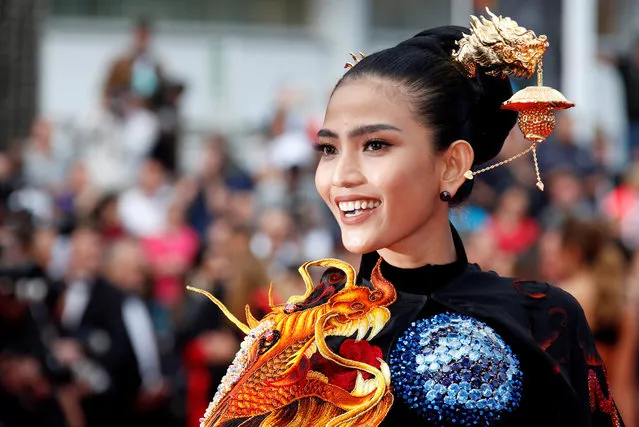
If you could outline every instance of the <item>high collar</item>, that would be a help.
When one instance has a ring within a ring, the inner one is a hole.
[[[381,272],[384,277],[392,283],[399,292],[415,294],[429,294],[445,285],[461,274],[468,267],[468,262],[463,243],[457,231],[452,225],[450,225],[456,254],[456,261],[448,264],[434,265],[429,264],[415,268],[400,268],[391,265],[384,260],[381,263]],[[380,256],[377,252],[363,254],[358,277],[369,280],[372,271]]]

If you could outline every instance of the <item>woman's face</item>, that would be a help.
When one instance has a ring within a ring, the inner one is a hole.
[[[348,251],[360,254],[380,249],[403,250],[427,236],[430,222],[435,215],[447,219],[447,205],[439,200],[439,193],[446,189],[454,193],[452,189],[442,188],[442,177],[444,166],[435,150],[431,131],[418,122],[410,109],[409,100],[397,90],[396,83],[374,78],[362,78],[342,84],[334,93],[328,104],[323,127],[318,134],[318,150],[322,154],[316,172],[315,182],[319,193],[336,218],[341,228],[343,244]]]

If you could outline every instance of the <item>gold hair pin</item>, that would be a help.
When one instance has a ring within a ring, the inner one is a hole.
[[[360,58],[358,58],[356,54],[352,52],[350,52],[351,57],[352,57],[354,62],[353,63],[347,62],[344,67],[345,68],[350,68],[354,67],[357,63],[366,57],[361,51],[359,52]]]
[[[543,68],[542,57],[549,45],[546,35],[536,36],[534,32],[518,25],[514,20],[495,15],[486,7],[489,18],[471,16],[471,35],[465,35],[457,43],[460,48],[452,53],[453,59],[461,65],[469,77],[474,77],[478,66],[482,67],[485,73],[492,76],[504,78],[510,75],[529,78],[537,71],[537,86],[526,87],[514,94],[511,98],[504,102],[501,108],[519,112],[518,123],[525,139],[533,143],[528,149],[506,160],[474,172],[470,170],[463,175],[470,180],[476,175],[509,163],[532,151],[537,180],[537,187],[543,191],[544,185],[541,179],[536,150],[537,144],[543,142],[553,131],[555,124],[555,117],[553,111],[573,107],[574,103],[570,102],[558,91],[552,88],[543,86]]]

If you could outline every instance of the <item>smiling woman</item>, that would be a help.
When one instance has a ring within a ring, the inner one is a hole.
[[[321,157],[316,172],[316,188],[339,223],[345,248],[363,256],[357,279],[352,267],[336,259],[306,263],[300,270],[308,287],[305,295],[288,299],[259,322],[249,314],[244,352],[204,419],[202,426],[395,426],[399,425],[448,426],[619,426],[623,424],[608,389],[605,368],[596,350],[581,308],[569,294],[547,284],[504,278],[469,263],[461,239],[448,220],[449,205],[463,202],[472,189],[472,176],[485,170],[475,168],[498,154],[518,115],[500,108],[513,95],[507,75],[531,76],[547,46],[546,38],[518,26],[514,21],[491,14],[490,19],[475,19],[471,30],[459,27],[442,27],[425,31],[396,46],[360,59],[340,80],[330,98],[316,148]],[[538,114],[533,118],[521,116],[519,124],[543,131],[553,130],[546,120],[553,117],[547,99],[532,99]],[[310,266],[330,266],[316,286],[307,271]]]

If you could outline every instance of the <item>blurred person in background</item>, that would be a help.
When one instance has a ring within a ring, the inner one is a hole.
[[[199,425],[199,420],[206,409],[211,398],[239,347],[240,338],[233,333],[226,323],[218,308],[206,298],[191,292],[184,294],[174,312],[176,333],[176,348],[181,362],[184,386],[184,395],[181,404],[184,408],[184,426]],[[206,247],[199,253],[189,278],[189,285],[210,292],[224,302],[226,297],[224,282],[228,279],[229,271],[228,260]]]
[[[122,305],[122,316],[136,359],[141,382],[134,409],[134,417],[139,425],[170,425],[170,414],[166,409],[165,405],[168,401],[168,388],[163,376],[159,348],[151,315],[145,301],[147,277],[147,266],[141,246],[135,239],[128,238],[116,242],[108,250],[104,265],[105,277],[112,285],[123,292],[124,298]]]
[[[228,194],[228,218],[232,220],[234,225],[242,227],[251,227],[255,224],[258,213],[257,205],[258,201],[253,186],[252,181],[243,179],[231,183],[227,188]]]
[[[141,17],[136,23],[132,31],[133,42],[129,50],[113,62],[108,73],[104,89],[104,98],[107,104],[113,109],[120,109],[119,104],[131,102],[144,106],[149,104],[152,96],[157,92],[163,77],[163,71],[160,63],[151,50],[152,27],[149,21]]]
[[[301,244],[292,215],[287,211],[283,209],[268,209],[261,214],[258,220],[258,227],[251,239],[250,246],[252,253],[268,265],[270,275],[277,275],[279,271],[283,271],[292,266],[298,266],[302,264],[301,255]]]
[[[110,193],[103,196],[96,205],[91,215],[91,220],[99,232],[103,242],[110,244],[126,236],[126,232],[121,222],[118,212],[118,195]]]
[[[60,138],[54,138],[54,129],[52,124],[47,118],[39,117],[33,123],[31,133],[26,141],[22,159],[22,167],[25,183],[30,186],[56,194],[62,188],[73,154]]]
[[[629,127],[629,144],[632,155],[635,160],[639,157],[639,36],[635,42],[628,56],[620,61],[619,67],[625,86],[626,102]]]
[[[152,274],[155,299],[163,306],[170,309],[177,304],[183,292],[186,274],[191,267],[197,253],[199,245],[199,237],[193,228],[187,224],[185,217],[185,208],[180,204],[175,203],[168,209],[166,226],[162,231],[147,236],[142,239],[142,246]]]
[[[160,86],[156,91],[151,101],[150,107],[157,117],[159,125],[158,133],[151,150],[152,155],[162,162],[162,163],[172,176],[177,175],[178,171],[180,137],[182,132],[182,119],[180,113],[180,102],[185,90],[185,85],[180,82],[164,79],[160,82]]]
[[[594,105],[598,134],[595,141],[600,147],[593,147],[593,151],[600,150],[600,165],[612,176],[622,172],[631,158],[628,141],[628,130],[629,126],[625,87],[622,75],[617,67],[615,59],[611,54],[604,52],[599,52],[592,70],[594,81],[598,84],[597,101]]]
[[[99,234],[91,228],[84,226],[75,229],[71,237],[71,250],[69,262],[64,279],[64,288],[58,308],[61,337],[53,345],[54,354],[61,364],[74,373],[74,385],[77,391],[87,426],[104,427],[130,423],[134,414],[134,405],[141,379],[135,352],[124,318],[125,295],[108,282],[100,273],[103,249]]]
[[[540,145],[539,153],[539,165],[542,171],[554,170],[558,168],[569,168],[575,172],[580,177],[584,178],[596,172],[597,167],[592,153],[583,148],[583,144],[577,143],[574,129],[575,123],[570,113],[564,112],[557,114],[554,134],[549,137],[548,142]]]
[[[71,166],[67,172],[66,178],[62,187],[55,200],[55,206],[61,221],[77,221],[82,222],[87,220],[97,204],[100,196],[99,192],[92,184],[90,180],[90,175],[84,162],[80,161],[76,161]]]
[[[498,249],[506,253],[516,256],[528,251],[538,238],[539,232],[539,226],[536,220],[529,215],[529,207],[528,192],[523,188],[515,186],[509,188],[503,193],[499,199],[498,204],[487,225],[487,230],[494,236]]]
[[[187,425],[197,425],[227,367],[237,351],[242,337],[235,329],[229,329],[227,321],[214,304],[200,295],[188,293],[183,299],[176,312],[180,346],[185,366],[186,386],[186,411]],[[235,316],[242,318],[245,314],[245,305],[250,305],[252,315],[259,319],[270,311],[267,286],[269,282],[265,267],[251,252],[248,244],[252,234],[240,227],[222,228],[223,221],[218,221],[211,240],[215,243],[215,251],[210,246],[202,252],[190,278],[188,285],[209,291],[226,305]],[[279,299],[274,295],[275,304],[279,303]]]
[[[118,200],[118,212],[121,223],[127,232],[134,236],[142,237],[160,233],[166,228],[168,211],[174,194],[168,180],[166,172],[162,164],[157,159],[149,158],[143,164],[139,172],[137,185],[124,192]]]
[[[14,234],[14,246],[3,246],[0,255],[3,259],[3,266],[0,270],[0,373],[0,425],[8,427],[37,426],[48,427],[77,426],[73,421],[73,415],[64,409],[64,384],[66,377],[52,356],[47,337],[55,326],[51,315],[52,307],[57,298],[59,289],[45,274],[50,256],[52,236],[49,230],[35,230],[25,216],[21,218],[4,218],[1,230],[3,234]],[[21,252],[19,258],[8,253],[15,250]],[[5,262],[7,256],[13,260],[9,263]]]
[[[558,232],[555,272],[558,286],[570,293],[577,299],[583,309],[596,342],[597,348],[607,368],[611,387],[618,405],[627,426],[637,425],[636,408],[636,353],[638,326],[636,322],[636,308],[628,303],[626,287],[629,268],[629,263],[617,244],[613,241],[606,223],[568,218]]]
[[[335,238],[330,228],[322,220],[322,206],[316,204],[306,203],[299,208],[299,212],[297,224],[297,228],[300,235],[301,249],[303,259],[317,259],[328,258],[334,255],[335,251]]]
[[[195,191],[188,201],[189,206],[188,213],[189,222],[203,238],[210,223],[228,210],[231,203],[231,189],[238,190],[244,188],[252,190],[252,181],[250,176],[239,167],[230,155],[228,143],[222,134],[214,134],[205,141],[194,181]],[[248,219],[252,219],[252,210]],[[252,205],[245,209],[253,209]]]
[[[615,188],[603,196],[600,202],[600,209],[606,217],[612,221],[615,232],[627,248],[634,251],[639,249],[639,162],[635,161],[630,166],[625,173],[622,182]]]
[[[584,180],[573,170],[568,166],[559,166],[553,170],[547,172],[545,177],[546,187],[546,191],[548,199],[547,203],[540,213],[540,223],[544,229],[554,229],[560,227],[568,217],[577,217],[586,219],[594,217],[597,213],[596,208],[585,196]]]
[[[19,188],[23,185],[24,181],[19,172],[19,166],[15,160],[17,160],[9,153],[0,153],[0,222],[3,218],[8,206],[9,197]]]
[[[159,62],[150,50],[151,38],[151,25],[147,20],[142,18],[136,24],[133,30],[133,44],[130,50],[115,60],[108,70],[103,90],[103,101],[98,110],[83,120],[78,127],[78,145],[83,147],[87,163],[93,175],[93,181],[106,191],[120,190],[129,186],[136,180],[137,172],[146,158],[153,154],[163,161],[163,166],[171,168],[175,166],[175,144],[178,118],[176,112],[170,124],[161,120],[169,120],[169,115],[165,113],[161,119],[157,113],[160,108],[166,106],[176,111],[179,96],[182,92],[183,87],[175,94],[165,87],[167,83],[173,89],[173,85],[166,81]]]
[[[513,252],[504,250],[499,246],[498,236],[487,227],[468,235],[467,255],[470,262],[478,264],[483,270],[496,272],[501,275],[506,276],[513,276],[517,257]]]
[[[288,188],[291,182],[289,171],[295,168],[305,169],[311,165],[314,160],[311,140],[303,130],[298,130],[290,124],[291,110],[290,100],[284,96],[276,108],[269,125],[263,143],[253,151],[252,171],[257,181],[257,196],[259,206],[266,208],[277,207],[286,207],[288,202]]]
[[[239,318],[243,315],[246,304],[250,304],[254,317],[259,318],[270,311],[268,296],[269,277],[263,263],[255,257],[251,250],[250,245],[252,235],[249,230],[241,226],[236,226],[232,230],[228,243],[223,250],[229,261],[229,274],[226,301],[228,309]]]

